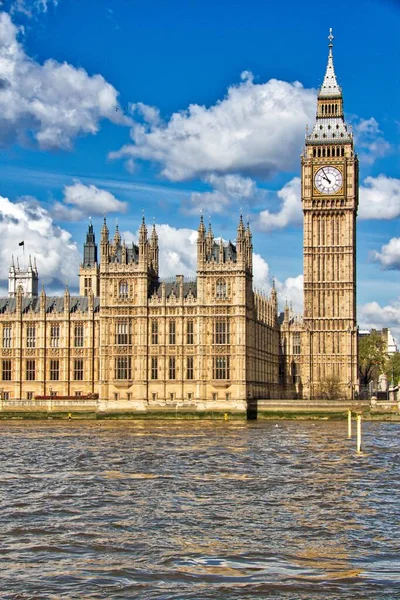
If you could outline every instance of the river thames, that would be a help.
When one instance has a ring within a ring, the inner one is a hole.
[[[399,424],[363,423],[363,455],[355,454],[355,439],[347,441],[347,423],[320,421],[213,422],[157,421],[101,422],[0,422],[0,511],[1,598],[17,600],[48,599],[241,599],[276,598],[297,600],[351,598],[369,599],[400,598],[400,473]]]

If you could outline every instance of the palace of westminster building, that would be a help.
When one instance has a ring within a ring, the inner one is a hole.
[[[328,63],[324,79],[318,95],[315,125],[307,134],[301,159],[302,203],[304,218],[304,314],[300,318],[287,309],[280,316],[275,286],[269,296],[254,292],[252,282],[252,234],[240,217],[235,244],[215,240],[211,226],[206,229],[201,217],[198,230],[196,279],[186,279],[178,274],[174,281],[160,279],[158,238],[155,225],[149,235],[143,218],[137,244],[126,245],[117,229],[111,238],[105,218],[98,248],[93,227],[89,224],[79,275],[79,296],[71,296],[68,290],[61,296],[51,297],[38,290],[38,274],[35,263],[21,269],[13,262],[9,272],[9,296],[0,299],[0,397],[4,400],[55,397],[89,397],[112,402],[115,406],[168,404],[245,406],[250,398],[317,398],[325,381],[336,380],[343,397],[352,398],[357,391],[356,259],[356,218],[358,203],[358,163],[351,134],[344,120],[342,92],[335,77],[330,36]]]

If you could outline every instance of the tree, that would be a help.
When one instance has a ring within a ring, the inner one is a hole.
[[[328,376],[321,380],[315,394],[314,393],[315,398],[325,400],[341,400],[345,398],[344,390],[343,389],[343,385],[338,377],[331,375],[333,376]]]
[[[360,338],[359,343],[359,352],[358,361],[360,381],[361,385],[368,385],[370,381],[377,378],[384,371],[387,362],[386,343],[383,337],[378,332],[371,332],[370,334]]]
[[[400,379],[400,353],[397,352],[387,357],[384,368],[385,373],[389,382],[393,381],[396,386]]]

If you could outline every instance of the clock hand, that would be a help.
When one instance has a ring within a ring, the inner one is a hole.
[[[321,168],[322,173],[323,173],[322,177],[330,184],[331,184],[331,181],[326,174],[326,173],[324,169],[325,168]]]

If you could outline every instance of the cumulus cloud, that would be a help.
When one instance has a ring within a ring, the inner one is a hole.
[[[73,185],[64,186],[64,194],[63,203],[58,202],[54,204],[53,212],[55,217],[62,220],[75,221],[79,220],[86,216],[95,215],[102,215],[106,213],[119,212],[126,212],[128,206],[126,202],[119,201],[109,192],[92,185],[87,185],[83,184],[76,179]]]
[[[390,151],[391,145],[383,138],[383,132],[380,130],[379,125],[375,118],[372,117],[368,119],[361,119],[354,123],[355,143],[360,155],[360,160],[365,164],[372,164],[377,159],[384,157]]]
[[[388,270],[400,270],[400,238],[392,238],[387,244],[383,245],[380,252],[375,251],[372,255],[373,259],[381,265],[383,269]]]
[[[245,177],[236,174],[222,175],[210,174],[203,179],[212,187],[212,191],[202,192],[193,192],[189,201],[183,203],[182,207],[182,211],[187,214],[200,214],[202,211],[211,214],[223,213],[232,203],[249,203],[262,192],[256,188],[256,184],[251,178]]]
[[[364,181],[360,188],[359,194],[360,198],[359,217],[362,219],[384,219],[388,220],[396,218],[400,215],[400,179],[392,178],[382,174],[377,177],[367,177]]]
[[[300,274],[295,277],[290,277],[282,282],[278,279],[276,281],[276,287],[278,295],[278,300],[281,307],[287,302],[291,304],[295,313],[302,314],[303,310],[303,293],[304,279],[303,274]]]
[[[115,123],[130,124],[130,119],[119,110],[116,89],[100,75],[90,76],[83,68],[76,68],[67,63],[60,63],[50,59],[41,64],[28,57],[18,39],[19,32],[7,13],[0,14],[0,145],[7,145],[16,142],[23,144],[36,143],[41,149],[70,149],[75,138],[80,135],[97,133],[101,119],[105,118]]]
[[[295,177],[285,185],[282,189],[276,193],[281,203],[281,209],[277,212],[272,212],[267,209],[261,212],[258,218],[257,225],[261,230],[268,231],[275,229],[280,229],[292,225],[298,225],[302,223],[301,190],[301,181],[299,177]]]
[[[252,73],[244,72],[240,84],[229,87],[226,96],[211,107],[192,104],[185,110],[174,113],[168,121],[161,121],[158,111],[152,107],[133,105],[141,112],[142,120],[135,123],[131,130],[131,137],[133,142],[110,154],[110,158],[121,158],[150,161],[160,164],[162,175],[171,180],[179,181],[214,173],[221,175],[232,173],[269,177],[280,170],[291,170],[297,167],[298,153],[304,138],[305,125],[314,120],[316,101],[316,90],[305,89],[300,82],[290,83],[274,79],[262,84],[254,83]]]
[[[37,264],[40,280],[45,283],[58,282],[58,284],[75,283],[80,261],[78,249],[69,232],[57,226],[49,213],[32,197],[25,197],[16,202],[11,202],[8,198],[0,197],[0,277],[4,282],[7,278],[12,253],[19,258],[21,267],[24,259],[17,244],[21,241],[25,242],[25,253],[36,257]]]
[[[400,336],[400,301],[398,299],[392,303],[385,306],[381,306],[376,302],[370,302],[360,307],[358,313],[358,318],[361,328],[373,328],[378,329],[384,327],[389,327],[398,339]]]

